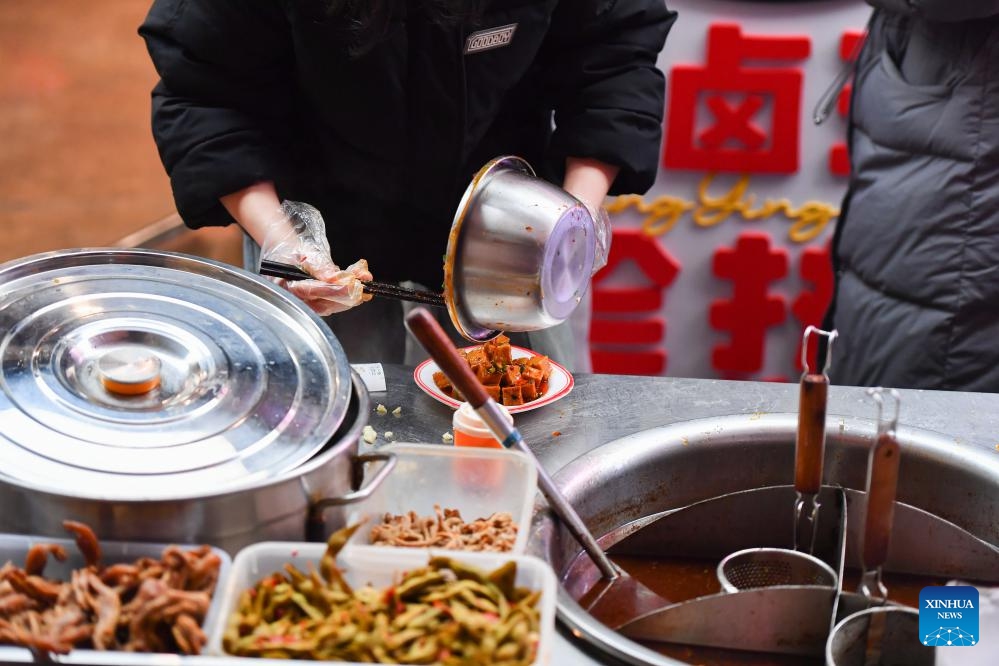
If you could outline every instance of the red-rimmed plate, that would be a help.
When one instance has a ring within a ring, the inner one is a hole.
[[[539,398],[521,405],[507,406],[508,411],[512,414],[532,410],[552,403],[569,394],[574,384],[574,379],[567,369],[550,359],[551,369],[547,391]],[[462,402],[442,392],[436,385],[433,379],[433,374],[441,369],[432,359],[427,359],[418,365],[414,371],[414,379],[417,385],[432,398],[455,409],[459,408]],[[523,347],[511,346],[511,354],[513,358],[528,358],[540,355]],[[473,346],[460,350],[465,354],[479,346]]]

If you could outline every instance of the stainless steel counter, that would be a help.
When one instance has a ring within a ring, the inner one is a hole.
[[[556,403],[516,416],[516,423],[528,444],[551,474],[592,448],[636,432],[683,421],[727,415],[797,413],[798,384],[789,384],[607,375],[579,375],[572,393]],[[907,427],[933,431],[952,439],[956,446],[978,447],[999,455],[999,394],[988,394],[903,390],[899,433],[903,436]],[[414,383],[411,368],[388,365],[384,368],[388,390],[371,394],[372,412],[369,423],[379,435],[373,448],[386,444],[384,433],[390,431],[394,442],[442,443],[442,434],[450,432],[452,410],[423,393]],[[833,424],[836,417],[875,418],[874,406],[861,387],[830,387],[828,419]],[[599,661],[582,651],[562,630],[552,664],[590,665],[618,663],[601,657]],[[375,409],[381,403],[388,411],[382,416]],[[403,408],[400,417],[390,414],[397,407]]]

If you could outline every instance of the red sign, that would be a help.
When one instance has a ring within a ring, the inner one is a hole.
[[[678,65],[672,68],[669,113],[663,162],[667,168],[752,173],[794,173],[799,169],[800,123],[803,72],[795,66],[771,67],[747,66],[744,61],[761,59],[793,61],[808,58],[812,42],[808,36],[745,36],[737,24],[715,23],[709,27],[706,66]],[[714,121],[705,127],[697,126],[702,100]],[[754,119],[766,106],[771,111],[769,127],[761,127]]]
[[[664,291],[674,280],[682,268],[657,240],[638,229],[615,229],[607,265],[593,279],[593,315],[590,331],[591,357],[594,372],[659,375],[666,370],[667,356],[664,346],[666,322],[662,317],[653,316],[662,309]],[[651,283],[647,286],[632,286],[624,288],[600,286],[624,261],[634,261]]]

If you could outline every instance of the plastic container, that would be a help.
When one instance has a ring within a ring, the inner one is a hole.
[[[454,442],[454,446],[461,446],[503,449],[502,443],[497,439],[479,416],[470,403],[465,402],[454,412],[452,423]],[[511,425],[515,422],[513,417],[505,406],[497,404]]]
[[[62,545],[68,557],[64,563],[50,557],[43,573],[44,578],[58,580],[69,580],[72,570],[85,567],[85,562],[73,539],[52,538],[44,536],[5,534],[0,534],[0,566],[8,560],[23,567],[26,554],[33,545],[40,543]],[[53,659],[58,663],[97,664],[134,664],[163,665],[176,664],[182,661],[197,663],[197,657],[183,657],[178,655],[162,653],[132,653],[117,651],[73,650],[67,655],[53,655]],[[105,541],[100,542],[102,556],[101,560],[104,565],[125,562],[133,562],[142,557],[160,558],[164,549],[169,544]],[[226,551],[212,547],[212,551],[219,556],[221,563],[219,576],[205,620],[202,625],[208,639],[205,650],[209,648],[212,639],[211,630],[220,614],[224,591],[232,566],[232,560]],[[32,654],[27,648],[0,645],[0,663],[35,663]],[[186,544],[178,544],[182,549],[194,548],[198,546]]]
[[[433,516],[435,503],[442,508],[457,509],[466,522],[487,517],[496,512],[509,512],[519,529],[511,554],[525,553],[537,487],[537,472],[532,459],[517,451],[426,444],[396,444],[382,448],[395,454],[397,463],[390,475],[369,498],[355,505],[347,516],[347,524],[367,521],[352,537],[348,546],[380,550],[391,546],[371,545],[370,528],[379,522],[385,514],[402,515],[414,510],[419,516]]]
[[[222,590],[222,606],[210,630],[209,654],[223,655],[222,638],[228,618],[235,609],[241,593],[272,573],[281,571],[288,562],[305,572],[310,563],[316,568],[325,548],[325,544],[288,542],[262,542],[245,548],[237,553],[226,586]],[[553,647],[557,586],[555,575],[547,563],[537,557],[500,553],[449,553],[453,559],[488,571],[512,560],[517,563],[516,585],[543,592],[538,604],[540,612],[540,637],[535,665],[550,664]],[[345,549],[340,553],[338,564],[344,571],[344,579],[354,588],[367,584],[384,587],[396,582],[403,572],[426,564],[431,554],[424,549],[381,549],[365,552]],[[233,660],[250,664],[288,664],[281,660],[228,657]],[[361,666],[350,662],[334,662],[343,665]]]

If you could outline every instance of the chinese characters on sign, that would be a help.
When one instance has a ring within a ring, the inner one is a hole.
[[[821,237],[840,214],[837,206],[814,198],[797,204],[785,196],[757,198],[750,179],[789,177],[802,172],[805,63],[812,57],[813,41],[807,34],[757,34],[736,23],[715,21],[707,25],[703,64],[674,64],[669,69],[669,96],[662,167],[668,172],[701,172],[696,195],[687,197],[657,193],[650,197],[622,196],[611,202],[607,209],[614,215],[630,211],[641,216],[639,228],[616,228],[609,263],[593,280],[594,314],[590,337],[594,371],[630,374],[665,374],[668,368],[667,321],[661,312],[668,294],[684,284],[683,264],[686,255],[663,243],[681,220],[689,217],[696,229],[720,228],[723,223],[756,223],[784,218],[789,224],[785,240],[793,245],[820,243],[797,251],[795,259],[762,228],[739,232],[735,240],[715,241],[710,253],[712,280],[726,286],[724,298],[710,296],[682,306],[700,312],[700,326],[725,334],[706,353],[716,377],[741,378],[766,371],[767,336],[782,324],[819,325],[832,296],[833,284],[829,246]],[[850,174],[845,142],[840,141],[820,153],[810,152],[804,167],[841,177]],[[837,63],[855,60],[864,33],[848,29],[838,39]],[[644,285],[613,286],[609,276],[630,260],[641,270]],[[800,336],[796,346],[787,345],[783,367],[800,369]],[[847,116],[851,88],[846,85],[836,101],[840,117]]]
[[[749,173],[795,173],[799,168],[802,72],[796,67],[749,67],[744,64],[747,59],[794,61],[809,57],[811,45],[809,37],[759,36],[743,36],[739,25],[715,24],[709,28],[706,66],[676,65],[671,72],[669,120],[667,125],[664,164],[667,168]],[[702,100],[714,119],[703,128],[698,123]],[[754,119],[768,106],[772,120],[767,128],[761,127]]]
[[[789,311],[801,323],[801,328],[819,324],[832,295],[832,274],[830,269],[828,248],[807,248],[802,255],[799,267],[800,277],[814,285],[814,289],[800,293],[789,308],[783,296],[771,293],[769,287],[788,275],[788,258],[786,250],[772,246],[770,235],[760,232],[745,232],[739,235],[735,248],[717,248],[714,254],[714,274],[733,283],[731,298],[717,300],[711,304],[709,319],[712,328],[730,333],[730,343],[717,347],[712,354],[712,366],[725,378],[761,370],[767,329],[784,321]],[[664,249],[657,239],[638,229],[615,230],[609,262],[593,280],[593,319],[590,331],[591,354],[594,372],[659,375],[666,370],[668,357],[663,345],[666,338],[666,321],[657,315],[663,304],[664,294],[682,271],[682,265]],[[601,285],[622,263],[633,259],[651,284],[639,287],[609,287]],[[796,364],[800,359],[800,347],[794,352]]]
[[[651,315],[661,310],[664,290],[673,282],[681,267],[655,239],[637,230],[615,230],[607,264],[593,280],[593,304],[594,314],[590,331],[591,354],[594,371],[627,374],[660,374],[666,369],[667,355],[661,345],[651,350],[631,351],[614,351],[607,346],[620,345],[659,345],[665,339],[665,322],[662,318]],[[633,260],[651,282],[651,286],[622,288],[607,287],[600,284],[625,260]],[[638,318],[620,319],[619,314],[634,314]]]

